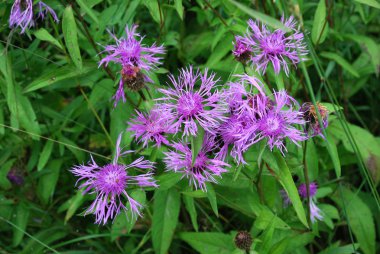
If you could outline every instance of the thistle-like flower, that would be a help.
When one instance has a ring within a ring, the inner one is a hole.
[[[267,96],[263,95],[255,96],[253,102],[249,102],[247,109],[252,108],[250,117],[252,117],[254,123],[251,127],[247,129],[246,135],[241,140],[243,147],[244,145],[243,151],[253,144],[263,139],[267,139],[267,144],[271,150],[275,147],[277,147],[283,155],[286,150],[284,142],[286,138],[287,138],[297,145],[299,141],[303,141],[307,138],[304,133],[296,128],[297,125],[303,126],[305,123],[302,113],[298,110],[299,106],[295,99],[290,96],[284,91],[280,91],[273,94],[274,100],[269,99]]]
[[[244,64],[245,64],[250,60],[252,52],[251,46],[245,43],[245,40],[240,36],[236,36],[235,39],[234,48],[232,52],[236,60]]]
[[[159,148],[161,144],[169,145],[169,142],[165,136],[165,134],[169,134],[174,132],[172,126],[171,120],[170,113],[167,112],[158,108],[153,108],[150,112],[146,114],[136,111],[137,115],[129,124],[128,130],[133,132],[132,136],[133,136],[138,140],[142,142],[144,147],[148,146],[148,142],[151,141],[155,143]]]
[[[224,113],[228,112],[226,104],[223,100],[222,94],[217,91],[212,91],[219,79],[215,79],[215,74],[211,73],[209,76],[207,70],[202,74],[198,69],[194,72],[191,66],[189,68],[180,70],[180,74],[178,80],[172,75],[168,76],[174,88],[161,89],[159,90],[165,97],[156,100],[162,101],[160,107],[164,110],[171,113],[173,121],[173,125],[175,132],[178,132],[183,125],[183,136],[197,135],[198,128],[197,123],[208,132],[215,134],[215,130],[221,122],[225,120]],[[194,88],[198,82],[199,84],[199,89]]]
[[[10,16],[9,20],[9,24],[10,28],[21,27],[21,33],[24,33],[28,29],[34,26],[35,22],[33,18],[34,13],[33,10],[33,0],[16,0],[12,7]],[[58,24],[59,20],[53,9],[41,1],[39,1],[38,4],[39,10],[37,18],[45,19],[45,17],[49,12],[54,19]]]
[[[158,54],[164,54],[165,51],[163,46],[156,46],[155,42],[151,47],[142,44],[143,36],[136,32],[137,25],[133,25],[130,27],[126,26],[125,30],[127,37],[118,39],[114,34],[110,33],[116,44],[114,45],[107,45],[102,53],[107,53],[107,56],[102,59],[99,63],[99,66],[103,65],[107,66],[110,61],[121,65],[121,77],[117,91],[113,98],[115,107],[121,98],[125,103],[124,86],[128,87],[131,91],[137,91],[143,88],[146,82],[152,82],[147,73],[158,66],[161,62],[162,57],[156,56]]]
[[[309,137],[320,136],[323,138],[325,138],[322,132],[322,130],[327,128],[328,124],[328,111],[326,107],[319,103],[317,103],[317,110],[313,104],[309,102],[303,104],[300,110],[303,114],[305,121],[306,119],[305,131],[308,135]],[[318,110],[321,117],[322,127],[321,129],[321,127],[318,120],[318,116],[317,111]]]
[[[23,33],[34,25],[33,16],[33,0],[15,0],[15,1],[12,7],[10,16],[9,20],[9,24],[10,28],[20,27],[21,29],[21,33]]]
[[[281,21],[285,27],[289,29],[289,33],[286,31],[281,29],[277,29],[273,31],[269,30],[266,25],[250,20],[248,21],[249,29],[246,35],[240,39],[244,45],[249,45],[249,46],[253,53],[250,60],[251,60],[252,64],[256,66],[256,70],[261,73],[265,73],[269,62],[273,65],[274,70],[277,75],[280,71],[282,67],[287,75],[289,74],[288,59],[294,66],[301,61],[305,60],[305,56],[308,52],[305,44],[303,40],[305,38],[296,26],[296,22],[292,16],[286,20],[282,16]]]
[[[318,186],[317,183],[313,182],[312,181],[309,185],[309,192],[310,198],[314,197],[317,191]],[[306,184],[301,184],[298,188],[299,193],[302,198],[306,199],[308,198]]]
[[[197,189],[199,188],[204,191],[207,191],[206,184],[208,182],[212,182],[217,183],[216,177],[221,177],[222,173],[227,171],[225,168],[230,166],[228,164],[217,158],[212,158],[213,151],[215,144],[212,136],[206,134],[202,147],[195,160],[194,165],[192,162],[192,152],[188,144],[184,142],[178,143],[174,143],[172,146],[176,151],[165,152],[165,156],[164,160],[167,170],[182,173],[184,178],[185,177],[189,179],[189,185],[193,185]]]
[[[109,219],[114,219],[121,211],[130,209],[132,216],[141,215],[140,210],[143,206],[135,200],[125,191],[132,186],[141,187],[158,187],[152,175],[154,174],[150,172],[136,176],[128,175],[127,169],[133,168],[153,170],[154,168],[153,163],[141,157],[128,165],[118,163],[118,159],[122,156],[133,151],[123,151],[120,147],[121,135],[120,133],[116,146],[116,154],[112,163],[104,166],[98,166],[91,156],[91,162],[87,165],[79,165],[74,167],[71,171],[75,176],[79,177],[77,182],[84,180],[84,182],[78,188],[83,190],[83,194],[88,193],[96,193],[96,198],[84,214],[86,215],[91,213],[95,215],[95,224],[106,224]],[[127,200],[128,205],[124,205],[123,197]]]

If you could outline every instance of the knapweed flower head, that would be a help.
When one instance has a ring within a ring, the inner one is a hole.
[[[128,131],[131,131],[133,136],[140,142],[142,142],[144,147],[147,147],[149,142],[153,142],[156,146],[160,147],[162,144],[169,145],[169,142],[164,134],[170,134],[174,132],[172,125],[171,117],[170,113],[165,111],[158,108],[154,108],[148,113],[143,113],[136,111],[137,116],[129,123]]]
[[[9,24],[10,28],[21,27],[21,33],[24,33],[28,29],[34,26],[35,22],[33,16],[34,16],[33,5],[33,0],[16,0],[12,7],[10,16],[9,20]],[[59,20],[56,14],[53,9],[41,1],[39,1],[38,4],[39,10],[37,18],[45,19],[46,15],[49,13],[58,24]]]
[[[306,119],[305,131],[309,136],[310,137],[318,136],[318,135],[324,138],[322,131],[322,130],[327,128],[328,124],[328,111],[326,107],[319,103],[317,103],[317,108],[316,110],[316,108],[313,103],[308,102],[303,104],[301,108],[301,113],[302,111],[305,121]],[[318,118],[317,109],[321,117],[322,127],[322,129],[319,123]]]
[[[143,36],[136,32],[137,25],[133,25],[130,27],[126,26],[125,30],[126,32],[126,38],[122,38],[118,39],[114,34],[110,33],[116,44],[114,45],[107,45],[102,53],[106,53],[108,55],[99,62],[99,66],[104,65],[108,66],[109,62],[113,62],[121,65],[121,77],[118,89],[113,98],[114,102],[115,107],[121,98],[125,103],[124,86],[128,87],[131,91],[137,91],[143,88],[146,82],[152,82],[147,73],[158,66],[161,62],[162,57],[156,55],[159,54],[164,54],[165,51],[163,46],[156,46],[155,42],[152,46],[147,46],[142,43]]]
[[[135,200],[128,194],[127,189],[133,187],[159,187],[152,176],[152,172],[135,176],[129,175],[127,170],[132,168],[152,170],[154,169],[153,163],[141,157],[130,164],[127,165],[117,162],[120,157],[133,151],[123,151],[120,147],[121,135],[120,133],[116,146],[116,154],[112,163],[102,166],[97,165],[91,155],[91,162],[87,165],[79,165],[74,167],[71,171],[75,176],[79,177],[77,183],[83,181],[78,188],[83,190],[83,194],[88,193],[96,193],[96,198],[86,211],[85,215],[91,213],[95,215],[95,224],[106,224],[109,219],[113,220],[121,211],[130,209],[132,216],[141,215],[140,211],[143,206]],[[128,205],[125,205],[124,199],[127,201]]]
[[[317,191],[318,186],[317,183],[313,182],[312,181],[309,185],[309,192],[310,198],[314,197]],[[308,197],[307,193],[307,189],[306,184],[304,184],[304,183],[300,185],[298,189],[299,193],[302,198],[307,199]]]
[[[250,60],[252,64],[256,66],[256,70],[261,73],[265,73],[269,63],[271,63],[276,74],[280,72],[281,68],[283,68],[287,76],[289,73],[288,61],[294,65],[306,59],[304,56],[308,53],[304,41],[304,36],[302,32],[300,32],[298,27],[296,27],[296,22],[292,16],[288,19],[285,20],[284,16],[280,19],[284,26],[288,31],[284,29],[277,29],[273,31],[269,29],[266,25],[261,24],[257,21],[249,20],[248,23],[249,28],[247,34],[238,40],[241,40],[243,45],[249,45],[253,53]]]
[[[10,28],[20,27],[21,29],[21,33],[23,33],[34,25],[33,16],[33,0],[15,0],[15,1],[12,7],[10,16],[9,20],[9,24]]]
[[[250,233],[246,231],[239,231],[236,235],[234,239],[234,240],[236,247],[242,250],[244,250],[249,251],[252,245],[253,241],[253,239]]]
[[[263,139],[267,139],[267,144],[272,151],[275,146],[284,154],[284,149],[286,152],[285,140],[288,139],[297,145],[299,141],[304,141],[306,138],[305,134],[296,127],[302,126],[306,123],[304,122],[303,115],[299,110],[299,106],[295,99],[288,95],[286,91],[283,90],[278,92],[273,92],[273,100],[262,94],[258,96],[254,97],[254,101],[247,108],[252,108],[250,115],[255,123],[248,129],[246,135],[241,139],[242,143],[245,147],[243,150]]]
[[[171,113],[173,121],[173,125],[175,132],[179,132],[183,126],[183,136],[197,135],[198,128],[198,124],[204,129],[210,133],[214,133],[220,122],[224,121],[225,117],[224,115],[227,111],[226,103],[224,102],[222,94],[218,91],[214,90],[219,79],[216,79],[214,73],[208,74],[207,68],[202,74],[199,69],[194,71],[191,65],[189,68],[181,69],[177,80],[172,74],[169,77],[172,87],[165,89],[158,89],[163,95],[163,97],[159,99],[161,108],[166,111]],[[200,88],[196,88],[198,84]]]
[[[216,177],[221,177],[222,173],[227,172],[226,167],[230,166],[221,160],[213,157],[213,150],[215,147],[214,138],[210,135],[206,134],[202,147],[195,159],[194,164],[192,162],[192,152],[189,144],[182,142],[171,144],[175,151],[165,152],[165,156],[164,160],[167,170],[177,172],[183,174],[183,177],[189,178],[189,185],[191,185],[204,191],[207,191],[206,184],[208,182],[218,183]]]
[[[317,222],[315,221],[318,220],[323,220],[323,217],[322,212],[316,205],[313,201],[314,200],[310,199],[309,204],[310,214],[310,218],[313,223]]]
[[[24,182],[24,178],[22,173],[21,170],[20,170],[15,167],[14,167],[8,172],[7,177],[7,179],[12,183],[16,185],[22,185]]]

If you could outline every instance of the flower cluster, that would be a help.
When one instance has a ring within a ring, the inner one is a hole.
[[[258,142],[265,143],[269,150],[277,149],[285,156],[289,141],[300,147],[300,142],[317,135],[323,137],[322,132],[327,126],[327,109],[320,104],[305,103],[301,106],[286,90],[270,91],[258,76],[234,75],[233,80],[223,84],[216,74],[206,69],[202,70],[189,66],[179,70],[179,75],[168,74],[168,85],[157,90],[162,95],[155,99],[152,109],[148,112],[136,111],[134,118],[128,121],[127,131],[131,132],[133,138],[145,148],[151,145],[158,147],[164,146],[169,150],[163,153],[166,170],[180,174],[196,189],[207,191],[207,185],[218,181],[232,164],[246,164],[244,156],[247,151]],[[133,214],[140,215],[141,205],[128,194],[127,189],[132,185],[139,187],[157,187],[151,172],[154,168],[152,163],[141,158],[128,165],[118,162],[119,157],[131,151],[121,151],[120,144],[121,135],[117,142],[115,158],[111,164],[99,166],[92,160],[89,165],[76,166],[72,171],[83,183],[78,187],[86,192],[96,193],[97,197],[86,212],[95,214],[97,223],[106,223],[108,219],[112,219],[123,210],[130,209]],[[237,36],[234,45],[233,54],[237,60],[245,64],[251,62],[260,73],[264,74],[270,61],[277,75],[282,67],[286,74],[289,74],[288,60],[294,65],[303,60],[307,52],[303,39],[303,34],[299,32],[293,17],[281,20],[286,30],[279,29],[272,31],[265,26],[251,20],[248,23],[250,31],[244,36]],[[106,46],[103,52],[107,54],[98,64],[107,66],[111,62],[121,65],[119,86],[113,98],[115,107],[120,100],[125,101],[125,86],[134,92],[143,88],[147,82],[152,82],[148,73],[158,67],[162,59],[158,55],[164,53],[164,47],[154,44],[149,47],[142,44],[143,37],[136,32],[137,26],[126,27],[127,37],[119,39],[111,34],[117,44]],[[317,186],[313,183],[307,192],[305,186],[300,185],[300,194],[304,199],[306,195],[314,196]],[[309,205],[313,220],[322,218],[320,211],[312,200]],[[150,171],[138,176],[128,174],[127,170],[132,168],[146,169]],[[123,203],[124,198],[129,205]]]
[[[28,29],[35,25],[34,13],[33,8],[34,8],[33,4],[33,0],[15,0],[15,1],[12,7],[10,16],[9,20],[9,24],[10,28],[21,27],[21,33],[24,33]],[[53,9],[41,1],[38,1],[38,14],[37,18],[45,19],[48,13],[49,13],[58,24],[59,20],[56,14]]]

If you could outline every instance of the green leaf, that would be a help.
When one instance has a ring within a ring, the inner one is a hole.
[[[370,6],[376,8],[380,9],[380,3],[378,1],[374,0],[355,0],[356,2]]]
[[[280,153],[276,151],[277,152],[265,152],[263,156],[265,161],[270,165],[272,170],[277,174],[281,184],[288,195],[299,219],[306,227],[308,227],[308,223],[306,218],[305,211],[303,206],[296,186],[294,182],[290,171],[284,159]]]
[[[327,135],[325,143],[333,163],[334,169],[337,177],[339,178],[341,175],[341,166],[338,152],[337,147],[331,135]]]
[[[347,214],[347,219],[348,223],[352,230],[352,231],[359,243],[361,248],[365,254],[376,254],[375,237],[375,226],[372,214],[366,203],[361,200],[358,195],[352,192],[346,188],[342,188],[341,195],[337,201],[338,204],[340,204],[341,208],[345,210]]]
[[[40,253],[45,253],[43,252],[44,248],[50,250],[45,252],[52,253],[59,253],[59,252],[51,248],[49,245],[54,242],[64,238],[68,233],[67,233],[65,228],[63,227],[53,227],[33,234],[33,236],[25,245],[22,251],[17,253],[21,254]]]
[[[181,180],[182,175],[177,173],[171,172],[169,173],[165,173],[161,175],[156,178],[160,186],[160,190],[164,190],[168,189],[172,187]]]
[[[327,36],[323,36],[322,32],[326,31],[327,27],[326,20],[326,7],[325,0],[320,0],[314,16],[314,18],[312,30],[311,35],[313,43],[316,44],[322,43],[326,37]]]
[[[35,37],[42,41],[46,41],[51,43],[59,48],[63,50],[63,47],[56,38],[53,37],[46,29],[42,28],[40,28],[40,29],[34,32]]]
[[[182,0],[174,0],[175,8],[178,13],[178,14],[181,19],[182,20],[183,20],[183,16],[184,12],[182,4]]]
[[[133,216],[131,211],[132,210],[128,208],[128,210],[119,214],[117,216],[112,224],[111,233],[111,240],[113,241],[118,237],[124,234],[129,233],[131,232],[138,218],[138,216]],[[146,195],[144,190],[138,189],[134,189],[136,190],[133,190],[129,193],[130,197],[142,205],[145,206],[146,202]]]
[[[304,142],[307,142],[306,153],[306,159],[305,157],[306,164],[308,171],[309,179],[310,181],[314,181],[318,176],[319,171],[318,164],[318,152],[312,138]]]
[[[197,213],[194,202],[194,198],[189,196],[183,195],[183,198],[186,210],[187,210],[190,216],[192,224],[195,230],[198,231]]]
[[[360,75],[355,69],[352,65],[339,55],[335,53],[331,52],[322,52],[320,55],[325,58],[335,61],[337,63],[345,70],[355,77],[359,79]]]
[[[220,233],[196,233],[184,232],[179,234],[180,238],[187,243],[196,250],[202,254],[231,254],[235,249],[232,235],[228,235]]]
[[[328,247],[327,248],[320,252],[318,253],[321,254],[349,254],[358,253],[355,251],[359,248],[359,244],[355,243],[349,244],[342,246],[333,246],[340,244],[338,243]]]
[[[76,212],[78,208],[82,205],[85,200],[85,196],[83,193],[83,191],[78,191],[68,202],[68,208],[65,217],[64,222],[67,223],[67,222]]]
[[[194,165],[196,159],[200,150],[201,150],[204,140],[204,136],[205,132],[203,128],[198,124],[197,125],[197,135],[191,137],[191,142],[192,160],[192,165]]]
[[[52,141],[48,140],[45,145],[42,151],[38,162],[38,166],[37,167],[38,171],[41,171],[46,164],[49,159],[50,159],[50,155],[51,155],[54,143]]]
[[[63,160],[60,159],[56,160],[50,161],[44,170],[45,174],[42,175],[39,179],[37,189],[37,193],[43,204],[47,204],[54,194],[55,189],[59,176],[60,169],[62,164],[62,161]]]
[[[62,25],[62,27],[63,33],[66,45],[67,48],[71,58],[75,66],[80,70],[82,69],[82,60],[78,43],[77,25],[76,24],[72,8],[71,6],[67,6],[63,14]]]
[[[242,11],[246,13],[250,16],[264,23],[271,27],[276,29],[278,28],[286,31],[290,30],[286,27],[279,21],[267,15],[257,11],[253,10],[242,4],[234,0],[228,0]]]
[[[0,166],[0,188],[4,189],[8,189],[11,188],[12,184],[11,183],[8,179],[7,177],[8,173],[11,169],[15,161],[15,159],[12,159],[5,162],[5,163]]]
[[[81,8],[85,13],[89,15],[90,18],[94,21],[95,21],[96,24],[99,24],[99,21],[96,15],[93,10],[89,7],[85,1],[81,0],[76,0],[76,1]]]
[[[160,8],[159,10],[158,5],[161,4],[157,1],[145,0],[143,2],[144,4],[148,9],[154,21],[158,23],[159,24],[161,23],[161,19]],[[162,6],[161,7],[162,9]]]
[[[162,254],[166,254],[170,246],[174,233],[176,226],[177,226],[180,207],[180,194],[174,189],[170,189],[168,190],[156,190],[154,197],[154,203],[153,207],[154,209],[152,225],[152,236],[153,246],[155,253]]]
[[[20,244],[23,238],[29,218],[29,208],[26,203],[21,202],[17,207],[15,213],[15,215],[13,219],[13,223],[18,227],[13,227],[13,235],[12,246],[16,246]]]
[[[96,65],[92,64],[88,64],[90,65],[86,65],[80,70],[77,69],[72,66],[65,66],[54,69],[43,75],[39,77],[28,85],[24,90],[23,92],[26,93],[40,89],[51,85],[59,81],[71,78],[78,77],[79,77],[97,69]]]
[[[211,183],[207,183],[206,186],[207,192],[207,196],[208,198],[213,211],[214,211],[215,215],[218,216],[218,209],[216,195],[215,191]]]

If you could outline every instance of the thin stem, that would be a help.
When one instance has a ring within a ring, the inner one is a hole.
[[[305,181],[307,197],[307,215],[308,223],[311,229],[310,212],[310,185],[308,171],[306,160],[307,145],[308,141],[304,142],[303,151],[303,170]],[[310,142],[312,142],[311,140]]]

